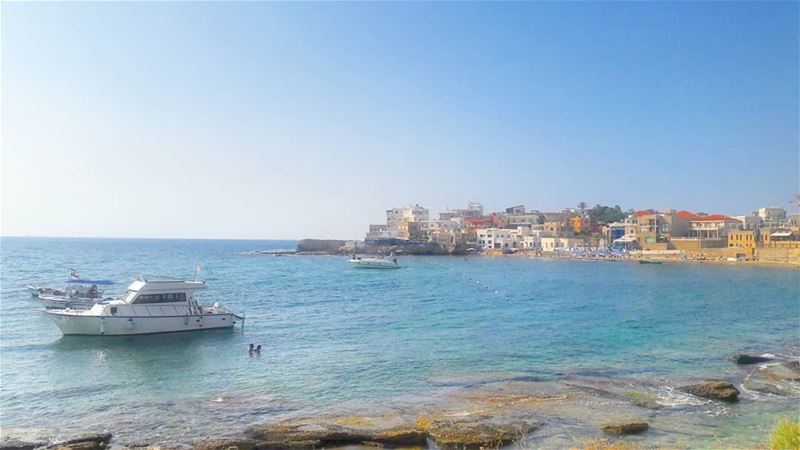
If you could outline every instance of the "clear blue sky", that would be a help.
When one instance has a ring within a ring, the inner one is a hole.
[[[798,89],[798,2],[478,3],[2,3],[2,235],[247,238],[362,237],[368,223],[382,223],[385,208],[418,202],[436,211],[478,200],[491,211],[521,203],[544,211],[573,206],[581,201],[637,208],[672,208],[741,214],[766,205],[784,205],[800,188]]]

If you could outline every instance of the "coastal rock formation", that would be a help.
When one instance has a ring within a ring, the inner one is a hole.
[[[387,415],[366,417],[360,416],[347,416],[294,420],[289,420],[272,424],[252,426],[245,431],[249,442],[253,442],[257,450],[284,449],[301,450],[315,448],[354,445],[375,445],[383,447],[425,447],[429,437],[441,448],[466,448],[497,447],[509,444],[524,437],[538,426],[535,422],[516,419],[511,421],[499,419],[492,415],[475,415],[457,416],[443,413],[435,416],[423,416],[413,422],[401,416]],[[213,441],[196,450],[225,450]]]
[[[256,441],[245,439],[215,439],[203,441],[194,446],[193,450],[254,450],[256,447]]]
[[[111,433],[98,433],[84,432],[72,435],[64,439],[56,441],[54,437],[57,433],[50,430],[38,428],[12,428],[0,430],[0,450],[31,450],[35,448],[42,448],[46,447],[65,450],[99,450],[107,447],[112,437]]]
[[[323,239],[301,239],[296,248],[296,254],[317,254],[340,255],[349,255],[353,253],[364,254],[383,254],[387,255],[393,252],[399,255],[445,255],[466,254],[466,249],[462,247],[444,246],[429,242],[421,242],[390,244],[367,244],[362,241],[329,240]]]
[[[498,448],[522,439],[529,433],[537,428],[539,424],[524,421],[514,422],[501,421],[492,416],[466,416],[454,417],[422,417],[417,420],[417,424],[431,437],[440,448],[451,449],[492,448]]]
[[[79,442],[54,446],[55,450],[100,450],[106,448],[106,443],[99,443],[91,441],[86,441],[84,442]]]
[[[58,450],[98,450],[105,449],[108,445],[112,437],[111,433],[82,433],[61,441],[51,444]]]
[[[737,364],[742,365],[749,365],[763,363],[773,361],[774,358],[762,356],[757,356],[744,354],[734,355],[731,359]]]
[[[792,362],[771,364],[760,368],[751,373],[743,383],[743,387],[752,391],[771,394],[781,396],[796,397],[800,397],[800,386],[797,385],[800,380],[800,365],[797,360]]]
[[[385,415],[368,417],[352,416],[344,416],[289,420],[272,424],[251,426],[245,433],[250,439],[258,441],[257,449],[287,448],[292,449],[303,449],[350,445],[375,445],[391,447],[424,446],[427,438],[426,434],[410,421],[399,416]]]
[[[712,380],[681,387],[680,390],[687,393],[700,397],[705,398],[730,402],[738,401],[739,392],[730,382],[724,381]]]
[[[0,450],[31,450],[38,447],[43,447],[49,445],[53,437],[52,433],[48,430],[40,428],[5,428],[0,431]]]
[[[623,435],[636,434],[643,433],[649,429],[649,424],[644,422],[625,422],[623,423],[619,423],[609,424],[602,426],[602,430],[607,433],[619,435]]]
[[[787,381],[793,381],[795,382],[800,381],[800,361],[793,361],[780,364],[775,364],[769,365],[762,369],[759,369],[768,377],[776,380]]]
[[[101,444],[108,444],[112,437],[112,433],[82,433],[70,437],[57,443],[57,444],[62,446],[66,446],[74,444],[88,443]]]
[[[299,253],[326,253],[335,254],[339,253],[341,248],[345,245],[346,241],[342,240],[304,239],[297,244],[296,251]]]

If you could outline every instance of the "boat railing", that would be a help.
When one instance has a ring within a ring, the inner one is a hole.
[[[186,281],[186,279],[182,278],[166,276],[162,275],[140,274],[136,274],[136,280],[144,282],[161,281]]]

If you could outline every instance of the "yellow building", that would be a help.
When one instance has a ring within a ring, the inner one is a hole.
[[[570,218],[570,223],[573,233],[577,234],[584,233],[588,233],[597,231],[597,223],[592,217],[588,216],[578,216]]]
[[[728,232],[728,247],[745,248],[751,249],[756,248],[759,236],[755,230],[736,230]]]
[[[761,238],[762,246],[766,248],[800,249],[800,229],[796,228],[774,230],[776,229],[761,229]]]

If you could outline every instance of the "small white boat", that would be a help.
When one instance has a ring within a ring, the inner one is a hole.
[[[32,297],[37,297],[42,294],[43,290],[55,290],[51,288],[44,288],[37,285],[34,285],[30,284],[25,286],[30,293]],[[60,294],[64,294],[63,290]]]
[[[83,296],[94,287],[97,296],[102,296],[103,291],[96,288],[96,286],[76,285],[72,285],[68,286],[63,289],[43,287],[36,285],[27,285],[26,288],[28,289],[32,296],[37,297],[48,296],[61,297],[70,295],[73,296]]]
[[[64,309],[68,308],[77,309],[89,309],[96,303],[103,301],[103,299],[92,299],[84,297],[45,296],[39,296],[40,300],[46,309]]]
[[[353,255],[349,261],[353,267],[362,268],[391,269],[395,269],[400,268],[397,257],[392,254],[388,259],[380,255],[376,257],[360,257]]]
[[[68,287],[66,292],[62,295],[45,291],[39,295],[39,298],[46,309],[63,309],[67,308],[80,309],[89,309],[96,303],[102,300],[102,291],[99,290],[95,284],[87,289],[80,289],[76,286]]]
[[[121,298],[104,300],[93,304],[90,309],[84,310],[68,307],[62,310],[56,309],[48,309],[44,311],[51,317],[64,335],[138,335],[226,328],[232,328],[238,319],[244,321],[244,317],[216,304],[212,306],[200,306],[195,299],[195,293],[207,288],[205,282],[170,279],[151,280],[141,278],[130,285]]]
[[[70,284],[95,285],[112,285],[115,283],[111,280],[99,280],[87,279],[81,278],[81,274],[75,269],[70,269],[70,274],[67,282]]]

